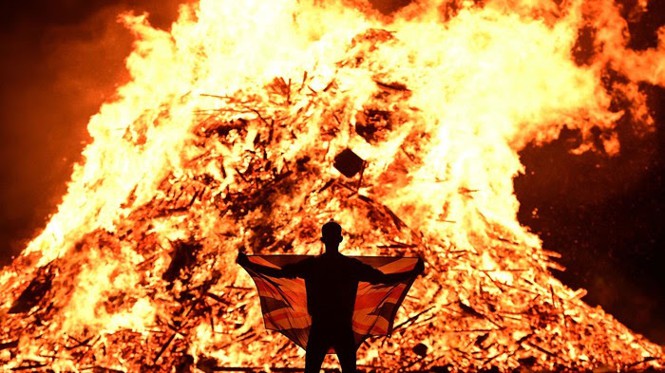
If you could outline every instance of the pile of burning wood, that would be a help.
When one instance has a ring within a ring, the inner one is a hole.
[[[422,255],[426,261],[426,276],[418,278],[398,315],[392,338],[369,340],[359,349],[359,368],[372,371],[443,371],[523,368],[527,370],[640,369],[665,365],[662,349],[630,331],[600,309],[590,307],[580,299],[585,293],[568,289],[551,275],[552,254],[524,241],[509,228],[473,209],[475,224],[443,215],[436,223],[441,233],[409,223],[408,214],[420,214],[388,200],[391,192],[414,181],[413,173],[421,166],[428,137],[411,124],[419,121],[417,110],[400,104],[410,93],[408,86],[377,74],[371,94],[361,108],[347,96],[334,76],[321,90],[313,87],[307,72],[299,82],[277,79],[259,90],[204,98],[212,107],[199,111],[198,120],[171,168],[147,202],[138,204],[134,192],[125,203],[128,213],[115,221],[113,229],[95,229],[67,247],[66,253],[42,267],[35,267],[39,254],[23,255],[2,272],[3,300],[0,309],[0,365],[12,371],[206,371],[299,371],[304,353],[285,338],[263,328],[257,294],[249,278],[234,262],[241,247],[255,253],[317,253],[320,224],[334,217],[346,229],[345,253],[371,255]],[[381,170],[360,155],[399,138]],[[456,190],[458,201],[472,201],[477,191],[459,186]],[[365,49],[377,38],[389,39],[385,32],[374,32],[358,42]],[[141,123],[125,138],[141,147]],[[363,63],[351,57],[339,67]]]

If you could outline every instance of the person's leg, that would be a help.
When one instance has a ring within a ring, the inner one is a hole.
[[[356,349],[354,336],[352,331],[348,333],[346,333],[337,340],[334,347],[338,357],[341,367],[342,373],[356,373]]]
[[[324,359],[326,354],[326,350],[321,348],[314,349],[310,349],[308,343],[308,348],[306,352],[305,365],[305,373],[319,373]]]
[[[329,349],[329,345],[325,341],[325,333],[322,332],[319,327],[312,325],[310,331],[306,350],[305,367],[305,373],[319,373],[322,364],[328,349]]]

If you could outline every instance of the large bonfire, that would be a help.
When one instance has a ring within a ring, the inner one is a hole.
[[[613,128],[619,120],[629,120],[647,132],[653,124],[640,83],[665,85],[665,51],[661,48],[637,53],[627,48],[626,24],[617,5],[608,0],[554,0],[420,1],[387,20],[363,3],[284,0],[276,1],[205,1],[182,7],[179,20],[168,33],[151,27],[144,16],[125,15],[121,18],[136,35],[136,47],[126,63],[134,79],[119,90],[119,100],[104,105],[88,124],[93,141],[84,151],[85,162],[77,167],[57,213],[17,259],[0,273],[0,365],[9,370],[102,371],[211,371],[235,368],[247,371],[302,367],[304,353],[279,334],[264,331],[257,295],[248,276],[234,262],[239,248],[255,253],[319,254],[319,227],[331,218],[339,221],[348,233],[343,253],[358,255],[422,255],[427,262],[426,276],[418,278],[399,313],[392,338],[368,341],[359,351],[359,367],[381,371],[428,371],[529,368],[538,370],[603,368],[615,370],[665,366],[663,349],[630,331],[609,315],[580,301],[585,291],[569,289],[551,275],[555,254],[542,250],[540,240],[517,222],[518,202],[513,193],[513,178],[523,169],[517,153],[528,144],[554,140],[564,126],[580,130],[585,140],[576,151],[590,151],[591,132],[601,131],[602,147],[611,156],[621,150]],[[645,11],[646,1],[637,1],[633,12]]]

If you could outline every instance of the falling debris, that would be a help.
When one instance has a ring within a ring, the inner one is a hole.
[[[293,371],[302,368],[302,352],[278,334],[263,332],[257,297],[249,277],[234,261],[241,247],[257,254],[319,254],[318,232],[322,223],[334,218],[349,234],[342,249],[346,255],[421,255],[427,263],[427,275],[416,281],[398,313],[392,338],[366,342],[358,353],[360,368],[377,371],[557,370],[612,370],[664,368],[663,348],[628,330],[610,315],[583,302],[584,290],[571,290],[553,277],[549,269],[559,267],[553,254],[542,250],[539,238],[517,223],[512,178],[522,170],[518,153],[526,144],[553,141],[564,126],[587,134],[579,149],[593,145],[592,126],[610,134],[619,120],[632,120],[647,132],[653,124],[640,84],[665,85],[662,50],[628,53],[620,10],[612,1],[419,2],[388,21],[356,8],[318,1],[240,2],[203,0],[186,8],[169,33],[152,28],[143,16],[124,15],[123,20],[137,35],[136,50],[127,60],[133,81],[120,89],[118,102],[106,104],[88,125],[93,141],[84,151],[85,163],[77,167],[57,213],[11,265],[0,271],[0,367],[15,371]],[[593,54],[577,65],[571,52],[581,27],[596,27]],[[362,175],[362,188],[347,178]]]
[[[344,150],[334,158],[334,167],[341,173],[345,176],[349,178],[353,177],[364,169],[365,165],[364,160],[357,155],[351,150],[347,148]]]

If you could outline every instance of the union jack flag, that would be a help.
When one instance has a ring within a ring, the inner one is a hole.
[[[282,278],[274,277],[252,270],[249,265],[242,267],[249,273],[256,285],[258,292],[266,329],[279,331],[302,348],[306,348],[312,319],[308,313],[305,281],[301,278]],[[417,274],[415,273],[404,280],[389,284],[372,284],[359,281],[354,307],[352,324],[357,347],[368,337],[391,334],[395,315]],[[413,271],[419,259],[415,257],[380,257],[358,256],[352,257],[387,274],[400,273]],[[266,267],[281,269],[286,265],[298,262],[309,257],[302,255],[249,255],[248,262]]]

